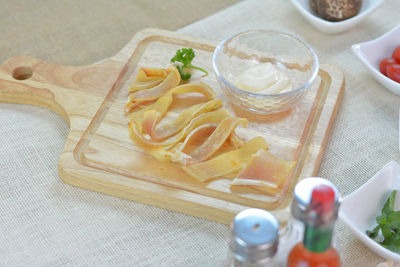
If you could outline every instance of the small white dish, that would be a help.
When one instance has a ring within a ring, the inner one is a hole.
[[[395,253],[383,247],[375,241],[367,236],[366,231],[371,230],[377,225],[376,221],[376,217],[380,215],[383,206],[392,190],[400,190],[400,167],[396,162],[392,161],[386,165],[368,181],[358,189],[343,199],[341,205],[339,214],[340,218],[361,241],[372,250],[385,259],[392,259],[393,261],[400,262],[400,254]],[[396,200],[395,209],[399,209],[400,199],[400,195],[397,195]]]
[[[395,94],[400,95],[400,84],[392,80],[381,73],[379,69],[379,65],[382,60],[391,56],[395,48],[400,45],[400,24],[390,31],[378,38],[373,40],[361,43],[355,44],[352,46],[352,50],[361,61],[376,80],[389,90]]]
[[[348,30],[353,27],[360,23],[364,18],[370,14],[381,4],[382,4],[383,0],[364,0],[360,11],[357,15],[351,18],[341,21],[337,22],[333,22],[327,21],[321,18],[314,13],[311,9],[310,4],[309,5],[310,0],[291,0],[292,3],[299,12],[314,26],[321,31],[329,34],[333,34],[342,32]]]

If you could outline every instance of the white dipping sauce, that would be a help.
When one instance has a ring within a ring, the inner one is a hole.
[[[248,69],[235,78],[234,85],[239,88],[251,92],[263,94],[276,94],[293,90],[292,89],[292,85],[287,75],[268,62],[257,65]]]

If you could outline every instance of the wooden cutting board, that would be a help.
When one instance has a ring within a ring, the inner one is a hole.
[[[59,173],[62,180],[71,185],[124,198],[223,223],[229,224],[236,213],[248,207],[255,207],[267,209],[274,213],[280,221],[286,221],[294,185],[302,178],[316,176],[343,91],[344,77],[341,70],[332,65],[321,65],[317,80],[305,96],[290,110],[277,115],[263,116],[254,116],[232,107],[222,94],[212,70],[211,59],[216,43],[201,39],[156,29],[147,29],[140,32],[115,56],[94,65],[82,66],[59,66],[26,56],[13,57],[0,66],[0,102],[28,104],[44,107],[57,113],[70,125],[70,132],[59,160]],[[244,116],[250,120],[247,128],[238,129],[238,135],[247,138],[259,135],[263,136],[269,144],[270,151],[284,159],[297,161],[296,169],[287,180],[281,193],[273,196],[247,193],[234,193],[229,190],[229,179],[221,178],[204,184],[193,179],[183,172],[180,165],[158,161],[134,145],[128,136],[127,120],[123,111],[128,95],[128,88],[140,67],[168,68],[170,59],[181,47],[193,47],[196,53],[195,63],[209,70],[211,74],[206,77],[192,78],[193,83],[200,80],[210,85],[224,102],[224,107],[239,116]]]

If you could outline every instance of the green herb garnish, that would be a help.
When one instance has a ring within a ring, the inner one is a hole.
[[[195,54],[192,48],[183,48],[179,50],[177,50],[176,54],[171,60],[172,63],[178,62],[182,63],[182,65],[178,65],[176,66],[180,74],[182,80],[186,80],[190,79],[191,75],[190,73],[186,73],[185,74],[184,69],[189,68],[196,69],[201,71],[205,73],[205,76],[208,75],[208,72],[202,68],[195,66],[191,65],[191,63],[195,56]]]
[[[375,239],[378,235],[380,230],[384,238],[384,240],[378,243],[384,247],[395,252],[400,253],[400,211],[394,211],[394,207],[396,196],[397,191],[395,190],[391,192],[389,197],[385,203],[382,209],[382,214],[376,218],[378,225],[374,229],[365,231],[370,238]]]

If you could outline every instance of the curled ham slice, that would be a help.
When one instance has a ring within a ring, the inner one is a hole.
[[[145,111],[143,115],[142,128],[145,133],[150,134],[158,121],[159,121],[161,116],[162,116],[160,112],[159,113],[156,109],[153,109]]]
[[[154,80],[160,78],[166,78],[168,75],[170,71],[169,69],[153,68],[140,68],[138,72],[136,77],[136,81],[140,82]]]
[[[231,136],[229,137],[229,141],[234,148],[238,148],[242,146],[244,142],[241,138],[237,136],[235,132],[232,132]]]
[[[160,146],[153,146],[149,145],[146,141],[139,138],[135,135],[135,128],[132,123],[133,122],[129,122],[128,127],[130,132],[130,136],[131,138],[138,147],[140,147],[160,161],[170,161],[177,162],[183,164],[188,160],[189,156],[184,153],[180,151],[169,151],[164,149],[164,147]]]
[[[278,192],[293,169],[296,163],[292,161],[287,161],[283,160],[264,150],[261,150],[249,163],[245,169],[231,182],[231,187],[255,187],[255,189],[259,190],[266,193],[274,194]]]
[[[197,146],[203,143],[214,131],[218,125],[217,123],[208,123],[195,128],[191,133],[187,135],[184,141],[179,143],[174,146],[173,148],[188,154]],[[232,132],[227,141],[229,147],[235,149],[240,147],[245,143],[241,138],[237,136],[235,132]]]
[[[142,90],[135,92],[130,93],[129,97],[129,101],[126,107],[125,111],[129,113],[130,112],[139,106],[140,106],[147,102],[153,101],[160,97],[171,89],[177,86],[180,82],[180,76],[178,70],[173,66],[168,68],[169,73],[167,77],[160,83],[156,86],[149,89]]]
[[[248,121],[246,119],[235,117],[227,117],[220,122],[218,126],[209,137],[206,141],[190,153],[191,158],[188,164],[192,164],[203,161],[211,157],[225,142],[238,125],[241,124],[246,127]]]
[[[147,81],[137,82],[137,81],[133,83],[129,89],[129,91],[130,93],[147,89],[151,88],[156,86],[162,82],[164,78],[158,78],[156,79]]]
[[[139,110],[134,112],[129,115],[129,119],[137,125],[139,132],[143,131],[143,124],[147,125],[146,126],[146,134],[152,134],[152,127],[166,114],[168,109],[172,103],[174,95],[179,95],[189,93],[197,93],[202,94],[205,98],[210,99],[214,99],[216,96],[212,89],[207,85],[203,83],[199,83],[197,84],[188,84],[175,87],[166,94],[161,97],[155,102]],[[219,100],[215,100],[219,102],[214,102],[214,109],[220,107],[223,103]],[[213,110],[209,106],[209,111]],[[205,110],[202,112],[206,112]],[[147,115],[144,114],[147,113]]]
[[[180,163],[184,165],[188,164],[192,158],[190,154],[194,149],[203,143],[217,129],[218,125],[217,123],[208,123],[198,127],[192,131],[188,134],[183,142],[178,143],[170,149],[172,157],[171,158],[172,161],[177,161],[173,158],[177,158]],[[233,132],[232,133],[224,144],[226,148],[232,149],[236,149],[243,145],[244,142]],[[182,156],[183,154],[186,155],[184,158]]]
[[[185,127],[193,118],[201,114],[215,110],[222,107],[222,100],[211,100],[207,102],[195,105],[181,112],[179,116],[173,121],[161,127],[156,127],[156,124],[153,124],[149,132],[148,132],[153,139],[158,140],[163,140],[175,134]],[[146,118],[143,122],[145,123]]]
[[[130,86],[129,91],[130,92],[134,92],[154,87],[163,81],[167,76],[169,72],[170,71],[166,69],[146,68],[142,68],[138,71],[135,82]]]
[[[138,110],[130,114],[128,118],[132,122],[138,127],[138,131],[141,132],[143,131],[143,125],[144,115],[147,111],[154,110],[157,114],[161,115],[165,113],[170,105],[173,99],[172,96],[168,95],[160,98],[154,103],[153,103]]]
[[[261,149],[267,149],[268,145],[262,137],[256,137],[246,142],[239,148],[222,154],[207,161],[194,164],[187,166],[182,167],[189,175],[198,180],[204,182],[213,178],[220,177],[235,172],[242,170],[251,159],[252,155],[257,152]]]
[[[165,147],[174,145],[184,138],[192,131],[198,127],[204,124],[209,123],[218,123],[222,121],[226,117],[230,116],[228,111],[222,108],[217,109],[217,110],[205,113],[200,115],[196,117],[186,126],[177,134],[163,141],[155,141],[147,139],[142,133],[139,129],[138,125],[132,121],[127,125],[129,125],[130,137],[134,142],[138,146],[145,149],[150,149],[154,148]]]
[[[217,123],[208,123],[203,125],[202,125],[193,130],[190,134],[186,136],[185,140],[182,142],[177,144],[173,149],[181,151],[184,153],[189,154],[191,148],[197,146],[203,142],[204,142],[204,139],[211,135],[214,132],[218,125]]]
[[[168,75],[160,85],[153,88],[132,93],[129,96],[129,100],[133,102],[135,102],[147,100],[152,100],[157,98],[168,92],[171,89],[179,85],[180,80],[180,76],[179,73],[175,67],[172,66],[168,68],[169,72],[169,74]]]

